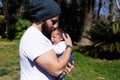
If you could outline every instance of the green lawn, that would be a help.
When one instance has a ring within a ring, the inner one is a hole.
[[[120,80],[120,60],[113,60],[109,61],[107,60],[93,59],[89,57],[85,57],[76,50],[76,46],[74,51],[75,57],[75,67],[73,71],[65,77],[65,80]],[[19,72],[20,68],[19,65],[19,60],[18,45],[18,41],[13,41],[1,40],[0,43],[0,80],[19,80]]]

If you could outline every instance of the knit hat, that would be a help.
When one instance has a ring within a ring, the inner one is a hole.
[[[31,0],[30,3],[30,7],[32,14],[31,16],[33,21],[35,22],[39,22],[44,21],[48,19],[52,18],[60,14],[61,12],[59,5],[54,1],[52,0]]]

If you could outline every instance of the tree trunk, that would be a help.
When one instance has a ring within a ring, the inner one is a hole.
[[[9,38],[9,29],[10,31],[9,26],[9,16],[8,11],[7,0],[2,0],[3,8],[3,12],[5,16],[5,20],[6,26],[5,34],[6,38],[10,39]]]
[[[99,0],[99,3],[97,15],[97,19],[99,20],[99,16],[101,15],[99,15],[100,13],[100,12],[102,5],[102,0]]]
[[[88,37],[87,33],[85,32],[89,31],[92,25],[93,20],[93,16],[94,6],[95,0],[85,0],[85,15],[84,22],[83,27],[84,25],[83,30],[82,37],[81,38],[79,46],[80,45],[90,45],[90,40],[85,37]]]
[[[118,0],[115,0],[116,4],[118,9],[120,10],[120,6],[118,2]]]
[[[109,19],[112,23],[113,19],[113,12],[114,0],[110,0],[109,9]]]

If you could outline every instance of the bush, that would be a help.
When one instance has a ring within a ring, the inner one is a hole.
[[[98,23],[92,27],[90,31],[87,33],[90,37],[87,38],[92,41],[92,45],[86,46],[81,48],[81,52],[85,54],[86,55],[93,56],[91,57],[97,58],[101,58],[112,59],[116,59],[120,58],[120,38],[119,40],[120,36],[120,22],[113,22],[108,24],[106,23],[101,22],[99,23]]]
[[[0,16],[0,23],[3,23],[5,20],[5,16],[1,15]]]
[[[18,20],[15,25],[15,31],[16,31],[15,35],[15,39],[20,39],[23,34],[27,28],[31,25],[31,22],[27,20],[23,19],[18,19]]]

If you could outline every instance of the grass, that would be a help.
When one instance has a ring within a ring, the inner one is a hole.
[[[72,72],[65,77],[65,80],[119,80],[120,76],[120,60],[110,60],[112,61],[105,60],[95,59],[88,57],[86,57],[79,53],[79,50],[78,52],[77,47],[73,47],[76,49],[74,49],[75,59],[75,66]],[[13,41],[1,40],[0,43],[0,80],[20,80],[19,77],[19,70],[20,72],[19,62],[18,45],[18,41]]]
[[[0,41],[0,80],[19,80],[19,69],[20,71],[19,62],[18,47],[18,41],[11,41],[13,42],[5,40],[4,41]]]

